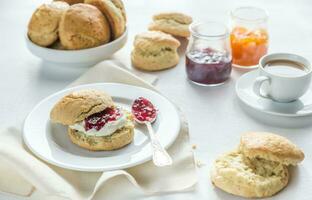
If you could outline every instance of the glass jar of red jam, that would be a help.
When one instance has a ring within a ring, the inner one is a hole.
[[[186,70],[187,76],[190,81],[199,85],[210,86],[214,86],[222,84],[230,77],[232,66],[231,67],[232,62],[229,33],[225,25],[217,22],[205,22],[203,23],[193,23],[190,27],[191,35],[188,46],[186,52]]]
[[[240,7],[235,9],[231,13],[231,17],[230,21],[231,33],[230,35],[232,52],[233,62],[233,66],[244,67],[252,67],[257,66],[259,61],[261,57],[267,54],[269,43],[269,38],[267,26],[268,19],[268,15],[266,11],[260,8],[254,7]]]

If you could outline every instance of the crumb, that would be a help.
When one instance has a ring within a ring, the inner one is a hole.
[[[192,147],[193,150],[197,149],[197,145],[195,144],[193,144]]]

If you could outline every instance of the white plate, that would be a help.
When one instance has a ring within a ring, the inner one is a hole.
[[[236,93],[245,108],[252,109],[251,113],[255,117],[263,121],[267,121],[271,123],[283,126],[299,126],[304,125],[311,124],[312,110],[312,85],[309,89],[306,94],[302,96],[299,100],[293,102],[287,103],[281,103],[265,98],[259,96],[254,93],[252,88],[254,80],[258,77],[259,72],[257,69],[256,71],[252,71],[245,74],[239,78],[236,84]],[[262,116],[261,113],[267,114]]]
[[[161,144],[167,148],[175,141],[180,129],[180,121],[179,116],[175,107],[169,100],[155,92],[144,88],[121,84],[111,83],[100,83],[98,84],[91,84],[79,86],[60,91],[42,100],[30,113],[27,117],[24,123],[23,133],[23,137],[26,144],[33,153],[40,158],[52,164],[69,169],[83,171],[102,171],[118,169],[122,169],[134,166],[150,160],[152,155],[147,130],[144,126],[136,124],[134,140],[131,144],[119,150],[111,151],[92,152],[79,147],[73,144],[68,137],[67,132],[67,127],[59,124],[51,124],[49,117],[50,111],[57,101],[70,92],[83,89],[97,89],[105,91],[111,95],[116,104],[130,111],[132,101],[136,98],[142,96],[150,99],[155,106],[159,109],[158,117],[153,126]]]

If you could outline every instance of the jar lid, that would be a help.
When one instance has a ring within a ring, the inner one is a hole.
[[[267,11],[261,8],[255,7],[239,7],[231,11],[231,17],[234,19],[240,20],[245,22],[254,23],[261,23],[266,22],[268,18],[268,14]]]
[[[228,36],[229,34],[228,28],[223,24],[218,22],[212,21],[207,21],[205,22],[195,22],[191,24],[189,28],[192,35],[193,36],[206,39],[213,39],[224,38]]]

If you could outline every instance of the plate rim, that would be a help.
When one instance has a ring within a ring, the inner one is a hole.
[[[82,87],[96,86],[103,85],[115,85],[130,86],[136,88],[142,89],[150,92],[155,93],[168,101],[172,106],[176,112],[178,121],[177,120],[177,124],[178,128],[172,140],[168,144],[164,146],[167,150],[176,140],[181,130],[181,118],[178,110],[176,105],[169,99],[165,96],[158,92],[154,90],[138,86],[120,83],[108,82],[104,82],[102,83],[96,83],[84,84],[75,86],[61,90],[49,95],[38,102],[27,115],[24,120],[23,124],[22,133],[22,137],[23,141],[29,150],[37,157],[42,160],[55,166],[60,167],[66,169],[77,171],[92,172],[99,172],[115,170],[121,169],[125,169],[136,166],[151,160],[152,158],[152,153],[149,153],[149,155],[139,161],[132,163],[128,163],[120,165],[116,165],[107,169],[103,168],[95,167],[80,167],[67,163],[68,164],[59,163],[47,158],[39,153],[29,144],[25,134],[25,124],[27,120],[36,109],[43,103],[54,96],[59,94],[65,92],[76,89]]]
[[[243,99],[240,95],[239,91],[239,86],[238,86],[241,80],[247,77],[252,75],[252,73],[256,73],[259,71],[257,70],[253,70],[255,71],[250,71],[246,73],[239,77],[239,78],[236,83],[235,88],[236,95],[239,99],[241,101],[247,106],[251,108],[260,112],[265,113],[271,115],[282,117],[286,117],[293,118],[303,117],[307,116],[312,115],[312,111],[311,113],[295,114],[284,114],[270,111],[264,110],[258,109],[260,108],[255,107]]]

